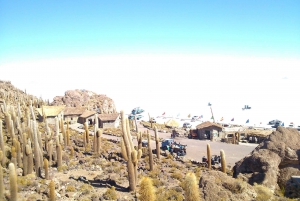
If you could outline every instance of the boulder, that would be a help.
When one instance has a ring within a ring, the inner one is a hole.
[[[290,128],[278,127],[276,131],[271,134],[259,145],[251,152],[250,156],[245,157],[234,166],[234,178],[241,174],[248,179],[248,183],[252,184],[256,183],[265,185],[269,188],[274,192],[276,188],[280,188],[285,187],[288,180],[293,176],[300,175],[300,133],[296,129]]]

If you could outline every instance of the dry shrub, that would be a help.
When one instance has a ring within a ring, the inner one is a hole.
[[[196,177],[194,173],[190,172],[188,172],[183,182],[182,183],[183,188],[185,193],[185,200],[188,201],[193,201],[200,200],[200,195],[199,188],[198,186]]]
[[[79,191],[83,193],[81,194],[85,194],[83,195],[88,194],[93,190],[93,188],[91,185],[87,184],[82,184],[84,185],[80,186]]]
[[[160,173],[159,169],[155,168],[154,170],[149,172],[148,175],[149,177],[155,179],[156,177],[157,179]]]
[[[156,201],[164,201],[168,200],[177,201],[183,201],[184,199],[184,198],[181,191],[176,190],[178,189],[173,189],[165,190],[167,189],[163,186],[162,186],[158,188],[156,192],[157,196],[157,197]]]
[[[175,172],[171,174],[171,177],[177,180],[182,181],[183,177],[181,173],[182,172]]]
[[[247,187],[245,182],[239,179],[237,179],[233,181],[223,181],[223,184],[222,184],[225,188],[229,190],[233,193],[237,194],[238,193],[243,193],[246,188]]]
[[[156,200],[156,194],[152,183],[152,179],[148,177],[143,177],[140,183],[139,195],[140,193],[139,200],[142,201],[152,201]]]
[[[157,189],[158,188],[165,185],[165,182],[161,181],[163,180],[156,179],[152,179],[153,187],[154,185]]]
[[[107,191],[103,194],[103,198],[105,198],[107,200],[116,200],[117,198],[117,193],[114,186],[110,187],[112,188],[107,189]]]
[[[273,194],[270,189],[262,185],[260,185],[256,183],[254,183],[254,190],[255,190],[257,194],[256,201],[263,201],[270,200],[272,198]]]
[[[66,191],[69,192],[75,192],[75,190],[76,190],[74,185],[67,185],[66,187]]]

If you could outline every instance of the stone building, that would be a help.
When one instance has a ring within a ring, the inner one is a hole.
[[[223,127],[221,125],[207,121],[196,126],[198,138],[201,140],[207,139],[212,140],[216,139],[216,138],[220,137],[220,132],[222,131]]]
[[[85,111],[80,115],[78,119],[78,123],[85,124],[83,123],[88,122],[89,126],[90,125],[94,124],[95,120],[95,116],[96,112],[94,111],[89,111],[87,110]]]
[[[119,113],[113,113],[111,114],[99,114],[98,116],[99,124],[98,122],[99,128],[117,128],[119,125],[120,120],[119,115],[120,117]]]
[[[86,109],[82,107],[65,107],[64,110],[64,121],[68,122],[72,124],[73,123],[77,123],[80,116],[84,113]]]
[[[63,115],[63,111],[65,107],[66,106],[42,106],[42,108],[36,108],[37,113],[37,117],[40,123],[44,121],[44,117],[46,117],[49,124],[55,124],[55,117],[59,117],[62,118],[64,114]]]

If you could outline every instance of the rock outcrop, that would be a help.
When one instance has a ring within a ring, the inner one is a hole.
[[[115,105],[113,100],[105,95],[99,94],[97,94],[91,91],[85,90],[81,90],[77,89],[75,90],[70,90],[66,91],[64,96],[58,96],[54,97],[54,101],[50,104],[56,106],[61,105],[65,105],[68,107],[84,107],[89,110],[93,110],[99,112],[97,113],[106,114],[116,113],[116,110]]]
[[[202,173],[201,178],[199,184],[200,189],[202,189],[204,200],[210,201],[221,200],[254,200],[257,195],[257,194],[252,186],[246,182],[240,179],[235,179],[222,172],[218,171],[208,171]]]
[[[251,154],[235,164],[234,169],[234,177],[241,176],[248,180],[250,184],[256,183],[265,185],[269,188],[274,192],[276,188],[280,187],[280,188],[284,187],[287,194],[288,189],[286,187],[287,181],[290,181],[291,176],[295,176],[300,175],[300,133],[295,129],[290,128],[278,127],[270,136],[251,152]]]

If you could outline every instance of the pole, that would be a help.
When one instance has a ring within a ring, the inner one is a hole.
[[[211,112],[213,119],[213,123],[215,123],[215,119],[213,113],[211,105],[210,107]]]

